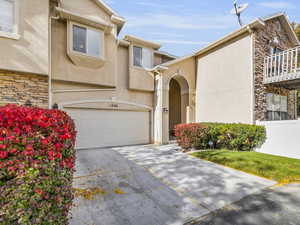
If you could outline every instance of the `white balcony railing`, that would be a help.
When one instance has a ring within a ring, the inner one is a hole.
[[[293,80],[300,79],[300,46],[295,48],[284,51],[281,52],[277,54],[274,54],[265,58],[264,67],[264,83],[268,84],[271,83],[276,83],[285,81],[289,81]]]

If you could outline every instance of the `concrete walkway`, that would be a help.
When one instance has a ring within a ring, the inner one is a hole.
[[[274,182],[194,158],[185,154],[176,151],[176,145],[160,146],[149,145],[151,146],[139,146],[93,150],[83,150],[78,152],[76,166],[77,170],[74,185],[81,193],[91,190],[99,190],[91,196],[78,195],[75,200],[75,206],[72,211],[71,225],[172,225],[181,225],[187,222],[192,221],[215,210],[239,200],[248,195],[275,184]]]
[[[131,160],[144,167],[156,177],[175,190],[185,196],[196,201],[211,211],[224,207],[226,205],[239,200],[246,196],[254,193],[262,189],[276,184],[276,182],[268,180],[239,171],[196,158],[175,150],[178,149],[177,145],[173,144],[172,145],[160,146],[141,146],[114,148],[117,151],[130,160]]]

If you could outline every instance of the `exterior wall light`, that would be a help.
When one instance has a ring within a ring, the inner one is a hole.
[[[27,100],[24,105],[27,107],[31,107],[32,106],[32,102],[29,100]]]
[[[54,103],[52,107],[52,109],[58,109],[59,108],[57,103]]]

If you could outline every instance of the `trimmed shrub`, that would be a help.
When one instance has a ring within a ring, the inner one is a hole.
[[[180,124],[175,127],[175,134],[178,144],[184,149],[196,148],[197,149],[207,149],[211,148],[218,149],[224,149],[244,151],[249,151],[261,146],[265,142],[266,138],[266,131],[264,126],[249,125],[243,124],[235,124],[213,123],[194,123],[192,124]]]
[[[27,107],[20,107],[13,105],[8,105],[4,107],[0,107],[0,224],[5,225],[20,224],[63,225],[68,224],[67,216],[73,200],[72,186],[75,158],[74,146],[76,133],[74,124],[70,117],[65,113],[61,111]]]

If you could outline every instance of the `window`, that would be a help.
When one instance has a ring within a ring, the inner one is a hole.
[[[152,51],[150,49],[134,46],[133,49],[133,62],[134,66],[136,66],[146,68],[151,68],[153,67],[152,62]]]
[[[274,46],[270,47],[270,52],[271,56],[273,54],[278,54],[282,52],[283,52],[283,50],[277,47],[272,47]]]
[[[101,50],[102,36],[101,31],[97,31],[76,25],[73,25],[73,51],[78,52],[89,55],[90,56],[99,57],[103,54],[101,54]]]
[[[135,66],[142,67],[142,49],[143,48],[134,46],[133,49],[134,65]]]
[[[0,31],[7,33],[16,33],[15,26],[16,20],[15,7],[15,0],[0,0]]]
[[[267,114],[266,119],[271,121],[274,120],[287,120],[288,118],[288,112],[287,114],[288,109],[287,102],[288,102],[288,98],[287,96],[283,96],[270,93],[268,93],[267,96]]]

